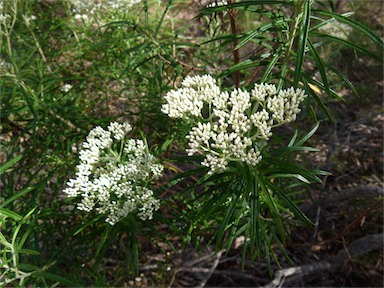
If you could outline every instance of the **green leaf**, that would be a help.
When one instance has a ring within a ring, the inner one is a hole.
[[[326,72],[324,68],[323,62],[320,56],[317,52],[316,48],[315,48],[312,43],[308,38],[308,46],[314,60],[315,60],[317,68],[318,68],[320,75],[322,79],[325,91],[328,95],[332,95],[331,94],[327,78]]]
[[[234,2],[230,4],[224,5],[218,5],[214,7],[203,8],[201,13],[199,13],[196,17],[196,18],[200,18],[204,16],[209,15],[213,13],[224,11],[231,9],[234,9],[252,11],[257,12],[257,10],[255,11],[250,8],[251,6],[266,5],[284,5],[293,6],[291,5],[293,4],[288,1],[274,0],[259,0],[255,1],[246,1]]]
[[[243,188],[244,184],[241,180],[237,179],[230,181],[226,181],[225,178],[226,175],[230,175],[230,173],[221,173],[217,174],[214,174],[203,182],[196,184],[206,185],[213,180],[213,185],[205,190],[200,197],[208,197],[205,199],[203,199],[203,205],[199,210],[194,213],[194,222],[202,219],[208,219],[227,201],[229,197],[237,192],[241,192]]]
[[[282,19],[271,23],[268,23],[259,28],[255,30],[245,34],[245,36],[239,44],[234,48],[235,50],[240,48],[248,42],[257,36],[267,31],[271,28],[277,25],[286,23],[286,19]]]
[[[126,258],[127,268],[129,272],[133,272],[137,274],[138,274],[139,268],[139,263],[138,250],[139,250],[137,241],[136,236],[134,232],[130,231],[127,236],[126,253]]]
[[[27,194],[36,188],[36,186],[29,186],[29,187],[22,189],[19,193],[15,194],[7,199],[5,202],[0,205],[0,207],[4,207],[11,203],[12,203],[17,199],[24,196],[26,194]]]
[[[299,40],[297,46],[296,58],[295,65],[294,79],[293,86],[296,88],[301,78],[302,72],[302,66],[304,61],[306,50],[308,35],[310,24],[311,2],[310,0],[305,0],[305,2],[300,29]]]
[[[307,184],[308,184],[312,183],[307,179],[301,175],[300,174],[286,173],[277,173],[270,176],[271,179],[280,178],[294,178],[299,180]]]
[[[317,102],[320,108],[327,116],[331,121],[334,121],[333,117],[328,109],[324,104],[323,102],[319,97],[316,92],[312,89],[308,83],[307,77],[304,75],[305,77],[302,78],[303,83],[307,94],[311,95],[313,99]]]
[[[260,225],[261,227],[260,218],[260,206],[259,185],[258,180],[255,176],[254,180],[249,182],[251,191],[250,200],[250,218],[249,222],[250,228],[250,243],[249,243],[251,251],[251,255],[253,255],[253,251],[257,250],[258,252],[261,245],[261,240],[262,240],[260,232]],[[260,252],[255,255],[260,256]]]
[[[348,79],[346,75],[345,75],[340,71],[336,68],[326,63],[325,64],[328,69],[335,73],[339,78],[343,80],[346,85],[356,94],[354,95],[358,95],[358,93],[352,82]]]
[[[1,244],[10,249],[12,248],[12,244],[8,242],[4,235],[0,232],[0,244]],[[4,250],[3,252],[5,252]]]
[[[283,51],[281,49],[277,54],[276,52],[274,56],[271,60],[267,66],[264,74],[260,82],[263,83],[265,83],[267,81],[270,74],[272,70],[275,66],[277,62],[280,58]]]
[[[17,156],[10,160],[0,166],[0,175],[2,174],[17,162],[21,160],[24,157],[21,155],[17,155]]]
[[[303,222],[303,224],[312,226],[314,225],[311,220],[306,217],[306,216],[289,198],[280,188],[270,182],[266,182],[266,184],[276,195],[276,196],[280,198],[284,206],[284,207],[288,208],[291,212]]]
[[[33,276],[42,278],[52,280],[58,283],[65,285],[69,287],[81,287],[84,285],[81,285],[73,281],[74,280],[67,279],[61,276],[54,274],[42,271],[35,271],[37,272],[33,272]],[[55,286],[57,285],[52,285]]]
[[[310,77],[305,76],[308,82],[317,87],[320,89],[325,91],[325,87],[324,84]],[[328,91],[329,94],[328,95],[335,98],[340,101],[344,102],[345,100],[342,96],[338,95],[333,89],[329,88]]]
[[[312,137],[319,127],[319,124],[321,123],[317,123],[308,133],[295,144],[295,146],[300,146],[305,143],[308,139]]]
[[[165,17],[168,11],[173,3],[172,3],[173,1],[171,0],[169,1],[167,1],[167,5],[164,10],[159,21],[158,20],[158,24],[156,28],[153,36],[155,37],[153,38],[156,38],[160,30],[160,28],[161,28]]]
[[[322,10],[314,10],[315,13],[326,16],[331,17],[352,27],[360,31],[381,47],[384,47],[384,42],[376,33],[360,22],[354,20],[334,12]]]
[[[97,257],[100,253],[103,248],[106,241],[108,237],[113,226],[107,224],[101,236],[101,240],[100,240],[99,244],[95,253],[95,257]]]
[[[313,33],[313,35],[319,37],[327,39],[335,42],[339,42],[341,44],[345,46],[353,49],[358,51],[363,54],[364,54],[381,63],[383,63],[383,58],[376,54],[364,48],[346,40],[329,35],[318,33]]]
[[[98,215],[98,216],[87,221],[74,231],[73,236],[77,235],[78,234],[83,231],[83,230],[89,226],[90,226],[96,223],[103,217],[105,216],[103,215],[99,214],[101,215]]]
[[[232,198],[230,206],[228,207],[225,215],[223,220],[220,224],[220,228],[218,232],[217,231],[216,247],[217,247],[222,244],[221,243],[225,232],[230,226],[232,216],[236,208],[238,199],[239,199],[238,195],[235,194]]]
[[[0,207],[0,215],[10,218],[14,219],[14,220],[18,221],[24,218],[22,217],[24,216],[22,216],[18,214],[17,213],[5,208]]]
[[[286,234],[280,213],[278,211],[276,204],[276,200],[272,198],[270,192],[267,187],[269,181],[266,181],[264,178],[258,177],[258,181],[263,192],[263,194],[262,195],[271,213],[274,220],[274,224],[275,224],[279,232],[279,234],[283,242],[286,242]]]
[[[29,249],[18,249],[18,253],[22,254],[33,255],[40,255],[40,253],[38,251]]]
[[[273,175],[275,174],[286,173],[297,174],[302,176],[308,180],[311,181],[321,183],[321,179],[313,172],[309,170],[303,168],[299,166],[289,162],[274,158],[269,157],[265,157],[264,160],[273,166],[269,169],[265,169],[264,173],[270,173],[267,178],[273,178],[272,174]]]

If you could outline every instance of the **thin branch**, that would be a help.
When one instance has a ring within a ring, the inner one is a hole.
[[[324,261],[310,265],[305,265],[296,267],[292,267],[280,270],[275,273],[275,277],[270,283],[266,285],[261,287],[262,288],[269,288],[284,287],[283,285],[286,278],[295,275],[301,275],[301,276],[322,270],[328,269],[332,267],[332,265],[325,261]]]
[[[229,13],[231,32],[235,36],[238,32],[237,21],[236,19],[238,10],[236,10],[231,9],[228,11]],[[236,37],[232,43],[232,52],[234,60],[234,65],[236,65],[241,62],[240,61],[240,53],[239,49],[236,49],[236,48],[238,44],[237,38]],[[235,87],[238,88],[240,87],[240,73],[239,71],[235,71],[233,75],[234,79]],[[232,0],[227,0],[228,4],[232,4]]]

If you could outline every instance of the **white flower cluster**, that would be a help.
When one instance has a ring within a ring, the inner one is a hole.
[[[320,27],[319,30],[323,33],[343,40],[347,40],[349,36],[352,32],[352,27],[344,23],[336,21],[332,22],[329,22],[326,24]]]
[[[190,156],[196,153],[203,153],[206,157],[201,164],[210,168],[210,173],[224,171],[231,161],[243,162],[255,167],[261,160],[260,150],[263,144],[272,135],[271,128],[296,120],[296,115],[300,112],[299,105],[306,97],[303,90],[292,88],[278,91],[274,85],[264,84],[255,84],[253,89],[249,92],[238,89],[229,92],[221,92],[214,79],[208,75],[191,77],[187,76],[179,89],[169,91],[165,97],[166,102],[162,107],[162,112],[174,118],[193,120],[197,123],[190,131],[187,136],[189,148],[186,150]]]
[[[206,7],[210,7],[223,6],[228,5],[228,4],[227,0],[213,0],[215,1],[211,1],[211,3],[207,4]]]
[[[65,93],[69,92],[72,88],[73,86],[71,84],[65,83],[60,89],[61,91]]]
[[[5,60],[0,59],[0,73],[4,73],[11,72],[12,67],[10,63],[5,61]]]
[[[71,5],[71,11],[75,17],[76,20],[81,20],[86,23],[86,22],[90,22],[93,17],[98,13],[102,11],[112,11],[110,10],[119,11],[125,11],[129,8],[141,2],[141,0],[106,0],[102,1],[98,0],[68,0]]]
[[[9,20],[11,19],[11,15],[8,14],[4,11],[6,10],[4,6],[3,0],[0,0],[0,25],[2,24],[6,25]]]
[[[163,166],[156,163],[156,158],[149,153],[145,142],[138,139],[129,139],[125,136],[132,129],[129,123],[121,124],[113,121],[106,130],[98,126],[90,131],[79,155],[80,163],[77,168],[76,178],[69,180],[64,191],[69,197],[82,197],[77,206],[79,210],[89,211],[94,210],[101,214],[107,214],[106,222],[113,225],[131,213],[136,213],[141,220],[152,219],[153,212],[160,208],[159,200],[154,197],[153,191],[147,188],[151,181],[158,179],[162,174]]]

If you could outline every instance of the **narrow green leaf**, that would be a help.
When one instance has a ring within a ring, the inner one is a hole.
[[[270,254],[271,256],[271,245],[270,240],[266,232],[265,227],[262,227],[261,232],[263,238],[265,258],[267,266],[267,270],[270,276],[272,276],[271,261]]]
[[[311,5],[311,1],[309,0],[305,0],[305,3],[303,11],[302,20],[300,28],[299,39],[297,46],[295,65],[294,79],[293,86],[297,87],[300,81],[302,73],[302,67],[304,60],[306,51],[308,35],[310,24]]]
[[[333,117],[328,109],[323,102],[319,97],[315,91],[308,85],[307,77],[303,77],[302,81],[303,81],[305,89],[307,93],[307,94],[311,95],[313,99],[317,102],[320,108],[327,116],[331,121],[334,121]]]
[[[263,193],[262,195],[268,207],[269,208],[274,220],[274,224],[275,224],[279,232],[279,234],[284,243],[285,241],[286,243],[286,234],[280,213],[278,211],[276,204],[276,200],[272,198],[272,197],[269,190],[267,185],[269,182],[260,177],[259,176],[259,181],[261,189],[262,189]]]
[[[286,173],[277,173],[269,176],[270,179],[281,178],[294,178],[299,180],[307,184],[308,184],[312,183],[307,179],[301,175],[300,174]]]
[[[23,220],[23,217],[15,212],[12,211],[8,209],[0,207],[0,215],[11,218],[17,221],[21,220],[22,218]]]
[[[355,95],[358,95],[358,93],[352,82],[348,79],[346,75],[345,75],[338,69],[326,63],[325,64],[329,70],[333,71],[339,78],[343,80],[346,85],[352,90]]]
[[[235,181],[229,182],[223,182],[207,190],[203,195],[215,195],[205,202],[204,205],[197,212],[195,217],[196,221],[199,219],[207,219],[218,210],[223,203],[225,203],[230,195],[233,195],[234,191],[242,191],[243,184],[237,179],[233,180]]]
[[[57,282],[58,283],[65,285],[69,287],[81,287],[84,285],[81,285],[73,281],[74,280],[67,279],[61,276],[54,274],[42,271],[37,271],[32,274],[36,277],[41,277],[43,278],[52,280]]]
[[[352,27],[360,31],[381,47],[384,47],[384,41],[377,34],[362,23],[346,17],[335,12],[328,11],[322,10],[314,10],[315,13],[326,16],[331,17]]]
[[[315,61],[317,67],[321,76],[324,87],[325,92],[329,95],[331,95],[326,72],[324,68],[324,64],[316,49],[313,45],[311,41],[308,38],[307,44],[308,42],[309,51],[310,51],[312,56]]]
[[[285,208],[287,208],[306,225],[313,226],[313,224],[311,220],[307,218],[307,216],[298,208],[296,204],[294,204],[290,198],[278,187],[270,182],[265,183],[271,190],[275,192],[276,196],[281,200]]]
[[[308,82],[322,90],[325,91],[325,89],[324,84],[310,77],[305,76]],[[329,93],[328,95],[335,98],[340,101],[344,102],[345,100],[342,96],[338,95],[333,89],[329,88],[328,93]]]
[[[99,214],[101,215],[98,215],[98,216],[87,221],[74,231],[73,236],[74,236],[80,233],[86,228],[89,226],[90,226],[96,223],[103,217],[105,216],[103,215]]]
[[[364,48],[346,40],[336,37],[329,35],[318,33],[313,33],[313,35],[319,37],[323,38],[336,42],[338,42],[343,45],[347,47],[349,47],[360,52],[360,53],[364,54],[381,63],[383,63],[383,58],[376,54]]]
[[[136,237],[135,232],[131,231],[129,232],[128,232],[126,248],[126,260],[128,272],[129,273],[135,272],[134,273],[138,274],[139,265],[138,260],[138,246]]]
[[[21,249],[31,230],[32,229],[27,230],[27,231],[19,242],[15,242],[18,240],[18,234],[20,231],[22,226],[28,222],[26,220],[33,214],[37,207],[33,207],[25,216],[24,215],[20,222],[16,228],[13,233],[12,240],[12,244],[16,252],[19,249]]]
[[[251,191],[250,200],[250,237],[250,244],[249,242],[251,253],[251,258],[252,256],[255,250],[259,250],[261,246],[260,223],[260,206],[259,185],[258,180],[255,176],[249,183]],[[259,256],[257,252],[255,256]]]
[[[40,253],[38,251],[29,249],[18,249],[18,253],[22,254],[35,255],[40,255]]]
[[[21,160],[23,156],[21,155],[17,155],[17,156],[10,160],[0,166],[0,175],[2,174],[12,166],[16,163]]]
[[[235,65],[234,65],[220,74],[219,77],[222,78],[235,72],[255,67],[259,66],[258,65],[258,63],[253,61],[249,59],[247,59],[243,61]]]
[[[286,146],[291,147],[294,145],[294,144],[297,138],[298,134],[298,130],[296,129],[294,134],[288,145]]]
[[[153,36],[155,37],[153,38],[156,38],[160,29],[161,28],[165,17],[169,9],[173,3],[172,3],[173,1],[171,0],[166,2],[168,3],[167,4],[163,12],[156,28]]]
[[[132,237],[131,242],[132,240],[133,257],[134,270],[137,276],[139,273],[139,249],[136,237],[132,232]]]
[[[274,57],[271,60],[267,66],[264,74],[260,82],[263,83],[265,83],[268,79],[272,70],[275,66],[277,62],[280,58],[283,51],[283,50],[278,51],[280,52],[275,53]]]
[[[205,8],[201,10],[202,12],[198,14],[195,18],[200,18],[207,15],[214,13],[231,9],[245,10],[252,11],[250,7],[254,6],[263,5],[282,5],[293,6],[291,5],[293,4],[288,1],[274,0],[259,0],[255,1],[246,1],[234,2],[230,4],[224,5],[218,5],[214,7],[211,7]]]
[[[228,207],[225,215],[224,218],[220,224],[220,228],[218,232],[217,233],[216,247],[219,247],[223,238],[225,232],[228,228],[229,227],[231,222],[232,216],[236,208],[238,199],[239,199],[238,195],[234,195],[232,198],[230,206]]]
[[[317,123],[308,133],[295,144],[295,146],[300,146],[304,144],[308,139],[312,137],[315,132],[316,132],[319,127],[319,124],[321,123]],[[316,151],[315,149],[314,151]]]
[[[286,22],[285,18],[274,22],[268,23],[262,26],[255,30],[245,34],[245,36],[241,41],[235,48],[235,50],[240,48],[257,36],[269,30],[269,29],[281,24],[285,24]]]
[[[8,242],[4,235],[0,232],[0,244],[5,246],[6,247],[10,248],[10,249],[12,248],[12,244]]]
[[[5,207],[9,204],[14,202],[17,199],[24,196],[26,194],[27,194],[36,188],[36,186],[30,186],[28,187],[23,189],[17,193],[10,197],[6,200],[5,201],[5,202],[0,205],[0,207]]]
[[[112,228],[112,226],[107,224],[102,234],[101,239],[98,245],[95,255],[95,257],[99,257],[98,256],[103,248],[109,235]]]

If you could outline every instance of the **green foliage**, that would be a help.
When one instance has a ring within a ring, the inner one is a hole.
[[[228,1],[227,5],[202,8],[194,22],[182,18],[181,12],[191,8],[188,1],[144,1],[124,10],[98,10],[89,22],[76,18],[72,11],[74,4],[70,0],[54,1],[0,0],[0,99],[1,111],[0,160],[0,286],[123,286],[140,273],[140,265],[148,259],[146,248],[153,247],[165,254],[173,249],[171,236],[178,235],[184,244],[197,243],[206,235],[212,235],[212,243],[219,249],[229,249],[237,237],[244,237],[243,258],[265,257],[268,263],[277,259],[275,246],[283,251],[291,229],[299,225],[312,225],[298,207],[308,186],[320,182],[325,172],[296,164],[295,156],[317,151],[304,145],[317,129],[296,132],[290,140],[286,133],[274,138],[262,151],[263,159],[254,170],[241,163],[220,174],[207,175],[207,169],[198,165],[201,156],[186,157],[184,153],[186,126],[171,120],[161,112],[163,96],[188,74],[216,74],[225,86],[251,87],[255,82],[276,83],[280,89],[291,86],[302,87],[310,97],[306,104],[308,113],[316,120],[324,115],[333,118],[327,101],[344,99],[337,91],[339,83],[357,93],[353,82],[337,67],[335,59],[344,49],[382,63],[383,40],[351,13],[337,13],[332,1]],[[136,136],[144,133],[154,155],[162,160],[169,174],[158,183],[156,192],[163,205],[153,220],[143,222],[131,217],[111,227],[100,214],[81,212],[62,192],[68,179],[73,176],[81,144],[89,131],[97,125],[104,126],[114,120],[131,122]],[[342,23],[351,28],[350,37],[344,38],[328,34],[322,29],[328,24]]]
[[[271,248],[275,242],[279,243],[281,249],[285,244],[291,228],[300,225],[313,225],[309,219],[301,212],[297,205],[301,202],[300,196],[305,190],[308,185],[321,182],[321,177],[328,173],[318,170],[309,170],[288,161],[297,151],[308,152],[314,152],[318,150],[303,145],[317,129],[317,125],[307,134],[297,140],[297,132],[286,147],[275,149],[269,145],[265,147],[262,154],[264,159],[254,169],[244,164],[237,163],[225,172],[203,177],[196,183],[194,187],[206,187],[202,193],[192,194],[189,205],[191,212],[186,217],[190,224],[186,228],[186,233],[193,233],[188,237],[192,240],[195,229],[200,230],[204,226],[207,234],[212,234],[212,239],[218,250],[225,249],[229,251],[234,241],[240,236],[244,237],[243,259],[249,254],[251,259],[269,257],[278,252]],[[196,175],[202,172],[197,170]]]
[[[338,71],[336,74],[344,83],[348,87],[355,90],[352,84],[337,68],[332,65],[333,59],[327,59],[328,49],[335,51],[335,46],[349,48],[360,54],[368,56],[382,64],[384,59],[380,56],[384,45],[383,40],[365,25],[351,18],[355,14],[352,12],[340,14],[335,11],[333,1],[326,2],[309,0],[281,1],[228,1],[228,5],[211,7],[203,9],[199,17],[226,12],[236,15],[239,23],[236,27],[236,34],[221,34],[210,40],[229,48],[242,53],[243,57],[221,73],[221,77],[237,74],[241,74],[242,83],[247,84],[257,82],[259,78],[263,82],[277,82],[280,88],[292,86],[297,87],[303,87],[308,95],[312,96],[318,106],[328,117],[332,118],[331,113],[326,106],[324,98],[319,96],[323,94],[341,100],[342,98],[332,87],[328,77],[329,71]],[[244,25],[239,19],[257,19],[251,27]],[[317,69],[305,69],[309,63]],[[370,45],[363,44],[362,39],[366,39]],[[315,109],[313,101],[308,108]],[[337,27],[341,22],[343,26],[338,31]],[[320,78],[315,74],[319,70]],[[328,24],[327,29],[321,30],[323,28]],[[360,36],[354,38],[355,33]]]

